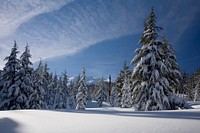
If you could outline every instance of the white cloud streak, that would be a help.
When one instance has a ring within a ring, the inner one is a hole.
[[[106,1],[108,0],[95,0],[97,1],[89,0],[77,0],[64,7],[59,10],[53,12],[41,11],[40,16],[37,10],[27,15],[26,19],[26,23],[20,19],[15,26],[10,28],[10,33],[16,31],[6,39],[2,39],[1,44],[3,42],[7,43],[9,39],[14,40],[10,38],[16,38],[20,45],[20,47],[24,47],[27,41],[31,47],[31,51],[33,55],[33,61],[37,61],[41,57],[46,58],[63,55],[71,55],[98,42],[100,42],[104,40],[116,38],[125,35],[133,33],[137,33],[140,29],[137,27],[143,27],[138,25],[138,20],[141,20],[141,13],[133,12],[133,7],[129,7],[129,3],[120,0]],[[15,16],[19,15],[24,12],[24,8],[23,11],[17,13],[13,15]],[[52,9],[50,6],[44,6],[45,10],[48,7],[48,11]],[[22,15],[23,19],[26,15]],[[135,6],[136,11],[138,6]],[[133,6],[133,2],[129,2],[132,4]],[[7,34],[5,33],[0,33],[1,34]],[[26,4],[25,2],[23,8]],[[9,48],[7,47],[2,49]],[[55,7],[58,8],[58,6]]]
[[[0,34],[0,38],[2,38],[11,34],[22,24],[26,22],[30,19],[40,14],[48,12],[54,10],[58,9],[62,6],[69,2],[71,2],[70,0],[66,1],[62,0],[61,1],[47,0],[2,0],[0,4],[0,27],[1,31]]]
[[[28,42],[31,47],[31,51],[33,55],[33,61],[36,61],[40,58],[48,58],[63,55],[72,55],[98,42],[140,32],[142,31],[142,23],[146,14],[147,8],[147,4],[138,0],[78,0],[41,0],[12,0],[8,1],[1,1],[0,12],[0,33],[0,62],[2,65],[2,59],[9,54],[9,51],[12,47],[14,37],[18,42],[22,52],[24,47]],[[169,19],[169,25],[165,26],[166,27],[172,24],[177,25],[180,20],[175,18],[173,12],[177,12],[176,9],[177,5],[170,6],[168,10],[174,10],[163,17],[159,18],[164,25]],[[181,26],[180,29],[184,28],[179,32],[182,33],[190,22],[186,22],[185,26]],[[184,19],[184,13],[179,17]],[[162,11],[165,9],[161,8],[158,10]],[[150,8],[148,8],[149,13]]]
[[[10,42],[14,40],[14,39],[17,36],[15,32],[21,25],[27,22],[34,17],[40,14],[42,14],[56,10],[57,10],[63,6],[73,1],[74,0],[61,0],[57,1],[53,0],[1,0],[0,3],[0,30],[1,28],[0,35],[0,49],[1,53],[0,54],[1,56],[0,67],[4,66],[2,61],[4,57],[8,55],[8,51],[12,48],[10,47],[14,44]],[[29,41],[27,40],[26,40],[27,42]]]

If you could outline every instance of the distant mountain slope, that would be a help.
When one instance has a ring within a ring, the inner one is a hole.
[[[93,76],[89,76],[87,77],[86,78],[86,83],[89,84],[97,84],[101,79],[102,78],[91,77]],[[75,77],[70,77],[69,79],[70,83],[72,81],[74,83],[76,83],[78,79],[78,76],[73,76]],[[104,81],[109,82],[107,81],[109,80],[104,78]]]

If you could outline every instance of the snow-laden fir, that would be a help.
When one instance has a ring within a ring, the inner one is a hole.
[[[102,107],[102,103],[107,101],[108,97],[107,89],[105,84],[103,80],[103,78],[102,78],[97,85],[98,90],[96,96],[97,94],[96,98],[97,97],[96,101],[98,102],[99,107]]]
[[[132,107],[132,103],[131,92],[131,86],[129,85],[131,85],[130,81],[130,77],[125,73],[125,78],[124,83],[122,88],[122,92],[121,107],[124,108],[128,108]]]
[[[187,107],[185,101],[179,98],[173,94],[172,90],[177,88],[172,88],[177,86],[179,83],[179,79],[180,75],[176,61],[174,53],[169,45],[166,40],[163,42],[159,40],[159,36],[158,31],[162,29],[162,28],[156,25],[156,16],[154,12],[153,7],[148,18],[144,23],[144,31],[139,42],[143,46],[139,49],[136,49],[136,56],[132,59],[132,64],[135,65],[132,75],[133,85],[132,83],[133,91],[133,100],[135,109],[142,111],[165,110],[174,109],[178,107],[185,108]]]
[[[77,102],[76,109],[79,110],[84,110],[86,107],[87,103],[87,99],[88,89],[85,82],[85,68],[83,68],[82,73],[82,75],[79,82],[78,93],[77,91],[76,97],[77,101],[75,102]]]
[[[118,77],[117,77],[115,85],[112,87],[111,92],[110,101],[111,105],[117,107],[121,107],[122,105],[121,106],[122,102],[121,102],[122,100],[122,88],[124,84],[125,80],[126,75],[127,76],[130,76],[131,75],[131,71],[130,71],[128,66],[127,65],[125,60],[122,70],[121,69]]]

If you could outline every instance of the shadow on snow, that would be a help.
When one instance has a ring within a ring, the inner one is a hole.
[[[109,115],[121,116],[134,117],[138,117],[155,118],[161,118],[178,119],[185,119],[200,120],[200,112],[198,111],[188,111],[190,110],[184,111],[186,110],[178,111],[173,111],[175,112],[169,111],[170,112],[162,111],[130,111],[123,111],[109,110],[105,110],[105,108],[101,109],[103,110],[94,110],[96,109],[90,110],[69,110],[71,111],[65,110],[52,110],[50,111],[66,112],[73,113],[88,114],[92,114]]]
[[[19,124],[11,119],[6,117],[5,118],[1,118],[0,121],[0,133],[18,133],[17,130],[17,129],[19,126]]]

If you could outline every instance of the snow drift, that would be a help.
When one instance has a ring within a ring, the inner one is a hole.
[[[26,110],[4,111],[0,111],[0,133],[81,133],[130,133],[192,133],[199,133],[200,129],[200,110],[199,105],[193,104],[193,107],[199,107],[196,109],[183,110],[167,111],[161,111],[139,112],[135,111],[131,108],[128,109],[114,108],[104,105],[104,108],[88,108],[84,111],[77,111],[55,110]],[[97,106],[93,102],[90,107]]]

